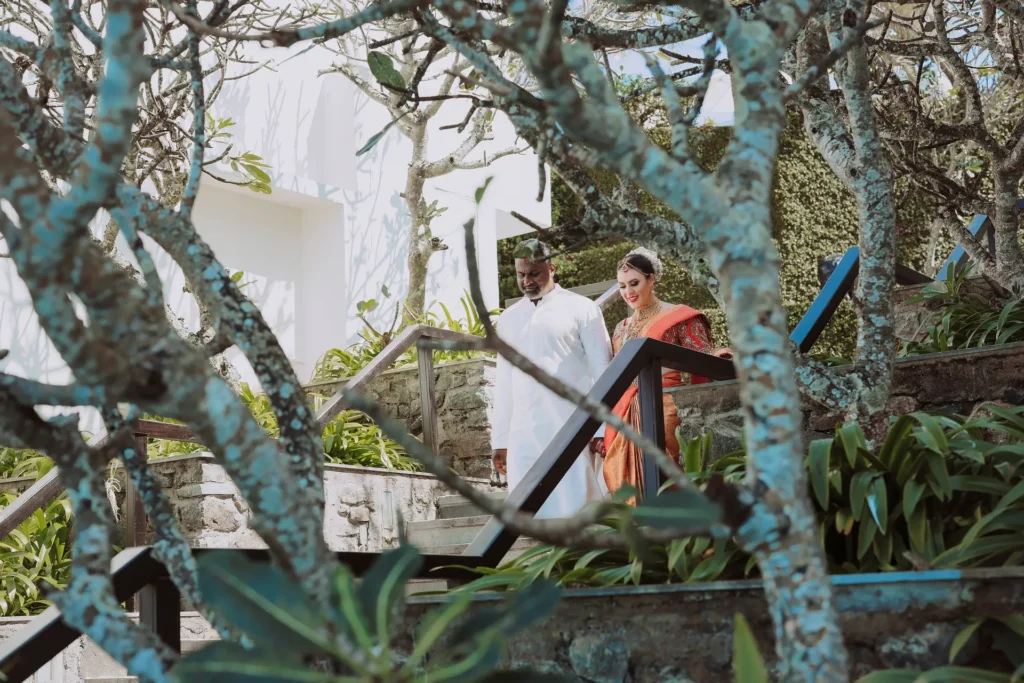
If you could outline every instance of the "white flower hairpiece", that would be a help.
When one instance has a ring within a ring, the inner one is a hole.
[[[641,256],[649,260],[652,265],[655,279],[659,279],[662,273],[663,267],[662,261],[656,253],[643,247],[639,247],[628,253],[626,259],[628,260],[630,256],[636,255]]]

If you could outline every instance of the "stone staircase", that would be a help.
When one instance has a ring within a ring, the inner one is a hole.
[[[441,495],[436,500],[437,516],[434,520],[411,522],[408,526],[409,541],[421,549],[423,553],[458,556],[463,553],[489,519],[488,515],[483,514],[475,505],[461,495]],[[410,582],[407,594],[420,594],[444,591],[454,586],[449,581],[442,579],[423,579]],[[537,545],[533,539],[519,538],[502,561],[509,561],[520,555],[528,549]],[[488,493],[491,498],[499,501],[505,498],[505,491]],[[453,557],[453,564],[458,564],[457,557]]]

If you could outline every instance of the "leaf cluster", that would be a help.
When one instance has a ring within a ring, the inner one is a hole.
[[[559,598],[559,589],[550,582],[538,582],[499,605],[473,608],[471,594],[457,595],[423,617],[408,646],[403,632],[404,598],[408,582],[418,575],[423,559],[414,547],[405,545],[383,553],[366,574],[358,579],[343,565],[335,575],[331,604],[315,605],[283,569],[269,564],[253,563],[241,552],[209,554],[199,558],[199,584],[211,610],[252,641],[252,648],[221,640],[183,658],[172,671],[172,680],[193,683],[254,683],[258,681],[295,681],[401,683],[416,681],[463,683],[521,680],[554,681],[563,679],[524,672],[500,672],[506,640],[546,617]],[[310,665],[313,660],[327,661],[329,673]]]

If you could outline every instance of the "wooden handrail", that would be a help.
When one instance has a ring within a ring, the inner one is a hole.
[[[390,365],[421,340],[440,340],[458,342],[479,342],[481,338],[473,335],[417,324],[406,328],[380,353],[333,395],[317,414],[318,424],[323,427],[349,406],[342,399],[342,391],[349,388],[361,390],[388,369]],[[4,538],[37,510],[66,489],[60,480],[58,468],[54,467],[0,512],[0,539]],[[135,433],[141,436],[190,443],[201,443],[200,439],[187,426],[148,420],[138,420],[135,426]],[[93,446],[101,446],[106,443],[108,436],[103,433],[93,440]],[[433,407],[424,405],[424,426],[429,414],[432,421]],[[421,362],[421,371],[432,370],[432,363]],[[425,426],[426,441],[430,441],[434,433]],[[421,382],[421,390],[432,392],[432,381],[427,386]]]
[[[317,418],[320,425],[324,426],[349,406],[342,397],[342,392],[347,389],[361,390],[384,372],[407,351],[423,339],[458,342],[478,342],[482,339],[477,336],[428,326],[419,324],[406,327],[387,347],[351,378],[345,386],[337,390],[319,411]]]

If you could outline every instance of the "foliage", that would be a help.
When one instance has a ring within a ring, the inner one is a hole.
[[[272,191],[270,184],[271,178],[265,169],[269,169],[270,165],[265,162],[262,157],[252,152],[246,152],[239,155],[227,154],[224,160],[228,162],[232,171],[241,175],[243,179],[242,184],[254,192],[271,195]],[[208,111],[206,117],[206,126],[209,143],[220,140],[225,142],[233,136],[227,129],[232,127],[236,124],[231,118],[217,119]]]
[[[412,545],[384,552],[366,574],[358,581],[344,565],[335,573],[333,603],[325,607],[314,603],[284,571],[275,565],[253,563],[241,552],[202,556],[199,560],[199,587],[219,616],[252,640],[253,650],[220,640],[182,658],[171,672],[174,680],[191,683],[290,680],[401,682],[410,681],[455,682],[526,680],[551,682],[564,679],[521,671],[510,674],[498,672],[507,638],[545,618],[559,598],[559,589],[549,582],[538,582],[499,605],[470,611],[471,595],[458,596],[423,617],[408,658],[396,659],[396,641],[400,639],[406,583],[417,575],[423,560]],[[312,656],[329,659],[337,676],[313,674],[307,663]],[[356,653],[341,651],[328,634],[339,631],[358,647]]]
[[[407,455],[401,447],[385,435],[381,429],[364,414],[356,411],[343,411],[331,422],[326,425],[323,432],[324,449],[327,461],[331,463],[406,471],[421,471],[422,467],[419,462]]]
[[[52,604],[44,596],[45,586],[62,590],[69,582],[71,562],[71,546],[70,542],[72,511],[67,496],[63,494],[43,507],[38,509],[0,542],[0,616],[24,616],[38,614]],[[17,499],[18,493],[12,490],[0,493],[0,508],[5,507]]]
[[[380,333],[366,320],[365,315],[375,310],[380,304],[374,299],[357,303],[358,315],[366,324],[360,334],[363,341],[344,349],[330,349],[316,362],[312,383],[335,381],[352,377],[383,351],[386,346],[408,325],[418,324],[484,337],[484,326],[467,292],[460,301],[464,318],[455,318],[444,303],[438,302],[431,306],[422,318],[412,319],[404,315],[399,325],[398,307],[390,329]],[[434,350],[435,360],[442,362],[451,362],[479,357],[482,352]],[[393,368],[407,366],[416,363],[416,348],[411,348],[391,364]],[[488,313],[493,318],[500,314],[500,308]],[[386,287],[382,287],[382,293],[387,299],[390,295]]]
[[[946,281],[936,281],[924,287],[919,295],[907,301],[908,305],[926,302],[931,310],[921,326],[924,332],[924,339],[904,342],[899,351],[900,357],[1024,341],[1024,301],[1018,298],[991,299],[969,289],[970,268],[959,269]]]
[[[949,665],[935,668],[925,672],[913,669],[893,669],[876,671],[859,678],[857,683],[915,683],[919,681],[948,681],[952,683],[1020,683],[1024,678],[1024,616],[1015,616],[974,619],[953,638],[949,653]],[[983,660],[977,663],[983,664],[985,668],[962,665],[964,649],[969,642],[983,638],[991,645],[985,651]]]
[[[364,414],[354,411],[343,411],[324,427],[322,434],[325,458],[328,463],[408,471],[419,471],[421,467],[418,462],[408,456],[400,446],[388,437]],[[239,397],[250,410],[257,422],[272,439],[280,435],[277,420],[269,400],[265,394],[253,392],[247,383],[242,383]],[[154,439],[150,439],[148,452],[149,458],[188,454],[201,451],[205,448],[197,444]],[[145,416],[149,419],[178,424],[175,420]],[[324,397],[313,395],[314,403],[322,401]]]
[[[0,479],[9,479],[23,477],[33,477],[37,479],[47,473],[53,466],[53,461],[43,453],[28,449],[21,449],[9,448],[0,446]]]
[[[970,418],[919,413],[897,417],[877,452],[868,449],[864,436],[856,422],[839,426],[834,438],[812,441],[806,463],[824,548],[832,574],[936,568],[967,568],[1018,565],[1024,555],[1024,471],[1018,466],[1024,459],[1024,406],[1014,408],[986,405]],[[619,584],[670,583],[733,579],[756,575],[756,564],[731,541],[687,538],[649,549],[644,559],[635,552],[600,550],[588,552],[539,545],[495,570],[480,570],[482,577],[456,590],[504,590],[520,588],[539,578],[549,578],[567,586],[606,586]],[[746,455],[740,450],[709,464],[711,434],[687,442],[681,458],[689,475],[699,484],[719,475],[729,482],[742,481],[746,471]]]
[[[817,273],[819,259],[858,244],[856,204],[841,180],[836,177],[811,142],[805,137],[799,116],[794,114],[782,139],[776,167],[773,197],[774,236],[783,263],[779,277],[791,329],[808,309],[820,288]],[[614,279],[616,262],[636,245],[606,242],[588,245],[572,253],[556,256],[557,278],[562,287],[574,287]],[[899,262],[919,270],[926,269],[928,234],[932,207],[917,193],[909,192],[897,208],[897,255]],[[666,259],[658,297],[673,303],[683,303],[707,313],[712,322],[715,345],[730,345],[724,316],[708,293],[695,285],[681,266]],[[814,348],[816,352],[829,356],[851,357],[856,339],[856,315],[848,302],[844,302]],[[692,129],[692,153],[706,169],[715,167],[731,137],[731,128],[703,126]],[[574,220],[581,208],[580,200],[554,175],[552,179],[552,223],[557,226]],[[522,237],[499,241],[499,285],[501,301],[520,296],[515,280],[512,251]],[[641,209],[660,216],[675,216],[645,192],[641,194]],[[625,316],[625,307],[620,302],[605,313],[610,328]],[[670,132],[659,122],[651,137],[664,148],[670,144]],[[616,182],[610,173],[592,172],[602,190],[610,192]],[[944,237],[937,248],[940,254],[952,248],[954,241]],[[557,251],[572,245],[556,242],[552,246]]]
[[[768,676],[763,658],[748,622],[742,614],[737,613],[734,618],[733,660],[734,676],[735,683],[768,683]]]

